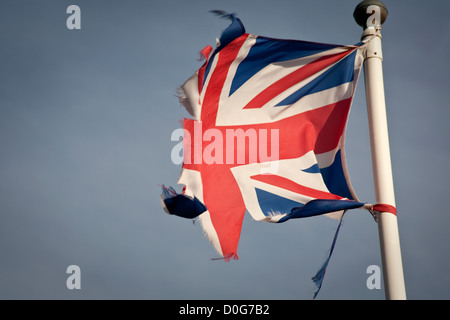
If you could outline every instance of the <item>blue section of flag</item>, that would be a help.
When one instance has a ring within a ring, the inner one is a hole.
[[[291,219],[310,217],[332,212],[351,209],[362,207],[365,203],[362,203],[350,200],[328,200],[316,199],[308,202],[302,207],[294,208],[292,210],[289,214],[279,220],[278,223],[281,223]]]
[[[162,186],[162,196],[164,205],[169,213],[181,217],[191,219],[195,218],[207,210],[203,203],[199,201],[196,197],[189,197],[183,194],[177,194],[175,190],[171,187]]]
[[[267,216],[273,215],[275,213],[283,213],[290,212],[292,208],[296,207],[300,207],[304,205],[304,204],[288,199],[266,191],[256,188],[255,189],[260,207],[263,213]]]
[[[352,195],[349,189],[342,165],[341,150],[336,153],[334,162],[329,167],[321,168],[320,171],[324,180],[325,184],[331,193],[344,197],[348,199],[353,199]]]
[[[218,52],[224,47],[240,36],[245,33],[245,28],[240,20],[233,15],[229,15],[229,17],[232,21],[232,22],[223,32],[219,40],[221,45],[217,48],[216,53]]]
[[[279,40],[262,37],[258,37],[255,43],[250,50],[246,58],[240,63],[230,89],[230,96],[244,83],[258,72],[268,65],[272,63],[297,59],[337,47],[334,45],[324,44],[302,41]]]
[[[245,28],[240,19],[235,17],[235,15],[231,14],[224,14],[224,17],[228,18],[233,22],[223,31],[219,40],[220,44],[214,51],[206,67],[205,72],[203,83],[205,82],[208,74],[209,74],[211,66],[215,56],[225,47],[234,40],[239,37],[245,33]]]
[[[302,171],[308,173],[321,173],[320,169],[317,163],[308,168],[307,169],[303,169]]]
[[[353,81],[354,75],[354,71],[353,67],[356,54],[356,52],[352,53],[337,63],[322,74],[285,99],[275,106],[281,106],[290,105],[294,103],[304,96],[315,93],[335,87],[340,85],[346,83]]]

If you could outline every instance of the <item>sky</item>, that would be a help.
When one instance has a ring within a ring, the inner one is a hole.
[[[167,215],[161,208],[159,184],[176,186],[181,167],[171,162],[171,133],[180,126],[180,120],[189,116],[176,97],[176,89],[200,67],[199,52],[207,45],[213,45],[229,22],[208,12],[214,8],[236,13],[249,33],[276,38],[304,40],[327,43],[354,44],[360,41],[362,30],[351,17],[358,1],[244,0],[71,1],[51,0],[35,1],[3,0],[0,14],[0,299],[256,299],[311,300],[314,287],[311,280],[325,258],[337,226],[337,221],[323,217],[293,220],[280,225],[254,221],[248,214],[244,220],[238,251],[239,260],[227,262],[210,260],[218,255],[203,234],[199,223]],[[450,173],[445,169],[450,153],[449,62],[450,41],[448,37],[450,5],[449,1],[385,0],[389,15],[383,26],[383,68],[394,184],[407,297],[411,299],[450,299],[450,243],[448,203]],[[347,213],[318,299],[335,300],[384,299],[384,288],[369,290],[366,284],[369,265],[381,266],[377,224],[365,210],[353,210]],[[362,202],[374,203],[374,193],[364,83],[362,76],[355,95],[346,133],[347,163],[353,187]],[[73,3],[81,8],[81,29],[68,30],[66,8]],[[81,269],[81,289],[68,290],[66,269],[75,264]]]

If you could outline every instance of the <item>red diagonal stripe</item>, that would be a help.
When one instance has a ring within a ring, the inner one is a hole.
[[[285,189],[299,194],[318,199],[335,199],[339,200],[343,198],[342,197],[326,192],[311,188],[298,184],[295,182],[286,178],[277,175],[269,174],[262,175],[257,175],[251,176],[251,179],[266,183],[271,185]]]
[[[263,106],[288,88],[302,81],[343,58],[356,49],[352,49],[341,53],[324,56],[315,60],[277,81],[265,89],[248,103],[243,109],[261,108]]]
[[[208,63],[208,58],[210,54],[213,49],[212,47],[208,45],[201,51],[201,54],[205,59],[206,60],[198,72],[198,84],[199,96],[201,93],[201,91],[203,87],[203,84],[206,67]]]
[[[244,34],[234,40],[220,51],[218,55],[218,62],[210,78],[209,83],[206,89],[204,100],[202,105],[201,120],[206,124],[211,127],[215,125],[218,107],[221,94],[230,66],[235,60],[240,49],[244,43],[248,36],[248,34]]]

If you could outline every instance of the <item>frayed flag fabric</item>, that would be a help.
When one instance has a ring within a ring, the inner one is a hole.
[[[163,204],[169,213],[188,218],[198,217],[204,231],[218,253],[226,260],[238,258],[237,251],[243,218],[246,211],[256,220],[277,223],[282,223],[291,219],[323,215],[341,219],[345,210],[362,207],[350,183],[344,154],[345,131],[349,112],[363,60],[364,43],[350,46],[344,46],[303,41],[274,39],[247,33],[241,21],[233,15],[223,15],[232,21],[229,27],[223,32],[214,49],[208,46],[200,52],[206,60],[200,68],[179,90],[180,101],[193,119],[184,119],[183,154],[183,167],[178,183],[185,186],[182,194],[178,195],[173,189],[163,187]]]

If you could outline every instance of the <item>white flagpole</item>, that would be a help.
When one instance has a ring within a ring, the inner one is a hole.
[[[365,84],[371,146],[375,194],[377,204],[387,204],[395,207],[395,201],[388,133],[382,67],[381,35],[379,31],[387,16],[387,10],[382,2],[374,0],[364,0],[355,7],[354,16],[356,22],[364,28],[363,37],[377,35],[368,44],[364,65]],[[382,212],[377,215],[384,280],[385,294],[387,300],[406,300],[406,294],[403,271],[397,219],[395,214],[387,212]]]

